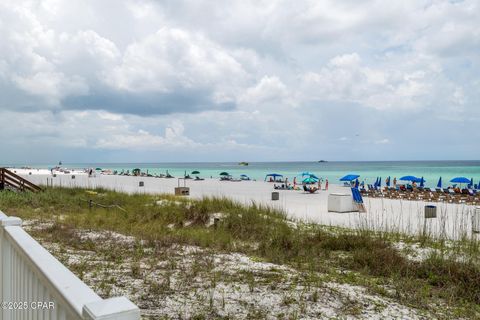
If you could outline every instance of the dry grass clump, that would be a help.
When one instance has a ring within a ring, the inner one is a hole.
[[[149,243],[155,248],[170,247],[176,244],[197,246],[225,252],[239,252],[278,264],[286,264],[306,272],[324,272],[334,269],[345,270],[363,275],[367,279],[376,279],[395,288],[395,296],[403,302],[426,309],[439,298],[449,306],[463,310],[466,316],[479,315],[480,293],[480,275],[478,243],[468,243],[470,255],[461,261],[450,256],[434,254],[421,261],[411,261],[392,245],[392,236],[361,230],[357,231],[340,229],[332,230],[321,226],[296,224],[289,221],[284,213],[252,203],[248,208],[225,198],[207,198],[196,201],[164,195],[158,196],[140,194],[130,195],[99,189],[94,196],[81,189],[53,188],[39,194],[0,192],[0,207],[8,214],[28,219],[53,220],[57,222],[48,230],[52,240],[66,242],[73,247],[77,246],[70,230],[75,228],[113,231],[133,236]],[[122,256],[121,247],[112,250],[112,256]],[[140,276],[138,267],[134,265],[130,272],[136,277]],[[95,242],[82,241],[82,247],[95,246]],[[89,206],[89,200],[101,205]]]

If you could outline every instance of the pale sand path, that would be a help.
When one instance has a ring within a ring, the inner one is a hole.
[[[368,212],[335,213],[327,211],[328,194],[333,192],[350,193],[350,189],[342,186],[330,184],[328,192],[323,190],[316,194],[306,194],[300,191],[288,191],[280,190],[280,201],[271,201],[271,192],[274,191],[272,183],[257,181],[227,182],[216,179],[207,179],[203,181],[187,180],[186,184],[190,189],[190,198],[199,198],[207,196],[226,197],[247,205],[253,202],[284,210],[291,218],[300,220],[328,225],[354,228],[365,227],[372,230],[397,231],[409,234],[418,234],[424,231],[434,235],[444,235],[452,239],[458,239],[463,236],[474,237],[479,236],[472,233],[472,216],[476,208],[463,204],[429,203],[421,201],[414,201],[364,198]],[[46,185],[48,179],[50,184],[52,180],[55,186],[94,188],[98,187],[131,193],[164,193],[173,194],[174,190],[178,183],[178,179],[105,175],[99,175],[92,177],[77,173],[74,180],[70,175],[58,175],[54,178],[44,172],[34,172],[30,175],[18,169],[17,173],[37,184]],[[438,207],[437,218],[424,220],[423,209],[426,204],[433,204]],[[144,181],[144,187],[139,187],[139,181]]]

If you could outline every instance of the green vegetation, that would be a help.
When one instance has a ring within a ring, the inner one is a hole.
[[[163,195],[154,196],[141,194],[127,195],[105,190],[88,191],[81,189],[53,188],[37,194],[5,192],[0,192],[0,207],[6,214],[24,219],[54,222],[43,234],[53,241],[82,249],[95,249],[94,241],[79,241],[71,234],[74,229],[108,230],[131,236],[144,241],[154,248],[154,254],[161,254],[161,248],[168,248],[177,244],[197,246],[218,252],[240,252],[260,261],[266,261],[282,265],[287,265],[304,273],[307,284],[330,280],[364,286],[373,293],[383,295],[403,304],[425,310],[440,317],[457,316],[475,318],[480,316],[480,275],[479,242],[471,239],[456,243],[376,233],[365,230],[352,230],[297,223],[288,220],[285,214],[253,203],[246,207],[226,199],[206,198],[198,201]],[[422,259],[411,260],[393,244],[399,240],[435,249]],[[236,275],[252,289],[260,281],[274,285],[280,281],[283,275],[273,274],[259,280],[247,272]],[[130,258],[138,262],[140,258],[151,255],[139,245],[129,252]],[[124,259],[124,255],[112,248],[103,253],[113,262]],[[165,292],[169,287],[169,283],[151,284],[151,292]],[[140,278],[142,273],[139,263],[133,263],[129,272],[132,277]],[[88,266],[79,262],[74,271],[81,277]],[[208,268],[207,260],[199,260],[194,270]],[[358,306],[352,302],[348,312],[356,315]],[[287,304],[298,303],[287,295],[282,303]],[[314,301],[321,299],[316,292],[307,298]],[[262,318],[258,313],[251,315]]]

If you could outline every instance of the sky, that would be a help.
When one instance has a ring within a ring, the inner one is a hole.
[[[390,1],[376,0],[255,1],[149,0],[1,0],[0,6],[0,163],[110,162],[272,161],[319,160],[417,160],[480,159],[480,1],[413,0]]]

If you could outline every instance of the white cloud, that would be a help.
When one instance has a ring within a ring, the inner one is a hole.
[[[475,127],[480,117],[479,101],[480,44],[479,5],[476,1],[410,0],[395,2],[368,0],[361,3],[353,1],[232,1],[226,4],[203,1],[104,0],[60,0],[20,1],[7,0],[0,3],[0,94],[0,122],[3,126],[0,133],[20,149],[29,141],[63,147],[73,145],[93,153],[112,152],[119,150],[173,150],[172,155],[185,146],[197,150],[218,148],[205,158],[252,150],[252,155],[266,158],[310,155],[312,144],[319,150],[345,156],[350,135],[339,138],[340,123],[361,133],[367,144],[391,144],[388,138],[401,120],[416,119],[402,127],[402,132],[444,132],[463,122],[471,124],[465,128]],[[471,154],[479,131],[472,130],[463,154]],[[427,145],[422,139],[413,139],[414,149],[429,156]]]

